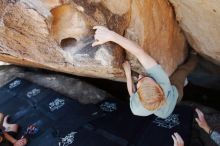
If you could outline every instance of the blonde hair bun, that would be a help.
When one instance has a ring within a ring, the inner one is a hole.
[[[144,77],[146,78],[143,78],[140,86],[137,91],[138,94],[141,102],[142,104],[146,109],[151,111],[159,109],[165,102],[165,97],[163,91],[160,87],[156,82],[150,82],[148,81],[148,77]]]

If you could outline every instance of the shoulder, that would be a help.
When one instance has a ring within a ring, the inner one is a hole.
[[[176,91],[177,91],[175,87],[171,85],[169,78],[169,76],[167,74],[159,64],[156,65],[151,68],[147,70],[146,69],[146,74],[147,72],[148,76],[152,78],[159,84],[163,91],[166,97],[170,95],[171,94],[176,94]],[[174,91],[175,93],[173,93]]]
[[[167,74],[161,66],[161,65],[158,64],[146,70],[146,72],[148,76],[153,78],[156,82],[160,83],[161,82],[165,82],[170,83],[169,80],[169,78]]]

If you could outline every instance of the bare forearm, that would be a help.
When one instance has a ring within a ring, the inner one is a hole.
[[[10,135],[6,132],[4,132],[4,135],[5,139],[6,139],[13,144],[17,141],[17,140]]]
[[[208,135],[211,129],[208,125],[202,129],[207,133]]]
[[[116,43],[125,49],[132,54],[135,55],[146,70],[156,65],[157,64],[155,60],[145,52],[142,48],[132,41],[114,32],[103,26],[95,26],[92,28],[97,30],[96,31],[94,36],[95,42],[93,42],[92,47],[103,44],[107,42],[111,41]]]
[[[127,81],[127,87],[130,97],[133,93],[133,82],[131,76],[132,75],[126,75]]]
[[[125,61],[122,65],[126,76],[127,82],[127,88],[130,96],[133,94],[134,90],[133,91],[134,87],[133,82],[131,75],[131,67],[128,61]]]
[[[141,51],[142,53],[142,50],[137,44],[130,40],[114,32],[112,32],[112,41],[118,44],[128,51],[136,56],[136,55],[140,54]]]
[[[116,33],[113,33],[113,36],[112,41],[118,44],[126,50],[132,54],[136,56],[145,69],[148,69],[152,67],[158,63],[150,56],[141,48],[137,44],[126,38]]]

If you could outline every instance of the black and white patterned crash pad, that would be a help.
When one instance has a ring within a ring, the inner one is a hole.
[[[186,146],[188,145],[191,135],[191,129],[193,113],[191,107],[181,106],[177,106],[174,111],[173,114],[166,119],[161,119],[154,116],[143,117],[133,116],[130,110],[129,104],[115,99],[109,99],[97,104],[81,104],[77,101],[69,98],[52,90],[20,78],[16,78],[0,88],[0,112],[11,115],[10,122],[17,123],[21,126],[18,137],[22,135],[25,131],[27,126],[33,124],[37,126],[38,131],[35,135],[30,137],[28,146],[110,146],[173,146],[173,142],[171,136],[174,132],[178,132],[183,137]]]

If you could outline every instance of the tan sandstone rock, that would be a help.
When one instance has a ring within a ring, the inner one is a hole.
[[[220,11],[220,1],[218,0],[168,0],[171,2],[175,9],[177,20],[178,20],[180,25],[184,31],[188,41],[193,48],[199,53],[207,59],[208,59],[217,64],[220,65]]]
[[[187,51],[187,47],[185,39],[181,31],[176,22],[172,7],[170,5],[167,0],[146,0],[142,1],[138,0],[133,0],[132,5],[131,22],[126,32],[126,37],[127,37],[137,42],[141,47],[158,61],[169,75],[173,73],[177,66],[183,62],[186,56]],[[128,54],[128,57],[133,66],[135,70],[139,72],[143,72],[143,68],[139,66],[137,61],[132,55]]]
[[[148,1],[126,0],[108,0],[64,0],[60,1],[56,0],[20,0],[16,1],[12,0],[0,0],[0,60],[7,62],[26,66],[37,67],[76,75],[108,79],[121,81],[125,79],[124,73],[121,67],[122,62],[124,61],[125,55],[124,50],[114,43],[109,43],[96,47],[92,48],[91,45],[94,40],[92,27],[95,25],[104,25],[122,35],[126,32],[126,36],[136,41],[160,63],[164,67],[168,74],[171,74],[184,59],[186,54],[185,41],[182,34],[175,21],[172,9],[168,2],[163,0]],[[136,62],[133,66],[133,70],[137,71],[141,70]]]
[[[54,3],[56,7],[50,3],[53,1],[43,1],[39,0],[33,1],[29,0],[25,0],[14,2],[13,1],[1,0],[0,3],[0,18],[1,22],[0,29],[0,60],[6,61],[11,63],[28,66],[37,67],[73,74],[83,76],[105,78],[115,80],[124,80],[124,73],[121,67],[121,63],[123,62],[123,49],[114,44],[107,44],[92,48],[91,45],[93,41],[93,32],[92,27],[97,24],[106,25],[113,30],[121,34],[123,33],[129,22],[130,14],[129,9],[120,15],[113,13],[100,2],[98,4],[97,2],[73,1],[71,3],[59,6],[59,3]],[[61,11],[63,12],[61,16],[59,16]],[[75,31],[78,27],[79,32]],[[112,23],[118,21],[118,23]],[[80,25],[84,23],[86,25]]]

